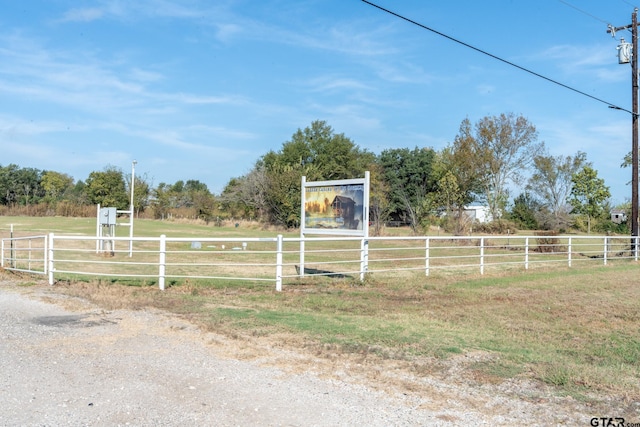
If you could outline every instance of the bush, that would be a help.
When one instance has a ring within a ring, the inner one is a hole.
[[[558,235],[557,231],[541,231],[535,233],[537,237],[537,248],[533,250],[538,252],[545,253],[566,252],[566,247],[562,246],[558,237],[556,236]]]
[[[598,222],[595,228],[597,231],[610,234],[630,234],[631,230],[630,229],[630,224],[625,221],[619,224],[617,224],[609,220],[610,221],[604,221]]]
[[[486,223],[478,223],[474,224],[473,229],[474,232],[484,234],[514,234],[518,231],[518,227],[514,222],[506,220],[499,220]]]

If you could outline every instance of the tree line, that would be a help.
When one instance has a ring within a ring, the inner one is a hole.
[[[618,226],[623,233],[625,225],[612,224],[609,218],[609,189],[582,151],[568,156],[551,156],[539,139],[535,126],[522,116],[505,113],[497,116],[487,116],[472,124],[468,118],[463,120],[453,141],[439,151],[429,147],[391,148],[376,154],[361,148],[343,133],[337,133],[324,121],[314,121],[307,128],[297,130],[277,151],[272,150],[259,157],[248,174],[230,179],[221,194],[213,195],[204,183],[197,180],[178,181],[172,184],[162,182],[155,187],[145,175],[134,177],[134,208],[137,215],[161,219],[176,216],[199,218],[208,221],[231,218],[255,219],[264,223],[290,228],[299,226],[301,177],[306,176],[307,182],[359,178],[370,170],[370,217],[375,235],[389,222],[409,225],[416,234],[436,225],[456,234],[464,234],[471,229],[502,232],[508,229],[543,229],[565,231],[571,228],[609,230]],[[0,207],[9,208],[22,207],[27,213],[46,215],[74,215],[83,207],[99,205],[129,209],[131,176],[112,166],[90,173],[86,180],[76,181],[65,173],[24,168],[11,164],[0,168]],[[481,225],[472,223],[465,211],[470,204],[484,204],[488,209],[493,222]],[[513,197],[514,188],[521,192]]]

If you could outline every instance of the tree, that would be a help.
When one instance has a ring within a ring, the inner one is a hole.
[[[89,203],[95,204],[99,204],[104,207],[115,207],[122,210],[127,209],[130,202],[130,198],[126,190],[125,181],[121,170],[113,166],[108,166],[101,172],[94,171],[90,173],[86,181],[86,185],[85,190],[88,197]]]
[[[521,116],[516,117],[513,113],[503,114],[499,116],[486,117],[478,121],[475,126],[475,144],[473,156],[474,160],[480,169],[485,196],[493,219],[499,219],[508,199],[508,191],[507,187],[509,183],[520,184],[523,177],[523,172],[528,169],[534,158],[542,153],[545,145],[537,142],[537,132],[534,126],[525,118]]]
[[[32,203],[37,203],[42,196],[43,192],[40,183],[41,171],[31,168],[21,168],[15,164],[10,164],[5,167],[0,167],[0,204],[7,205],[21,204],[27,206]]]
[[[2,205],[10,205],[15,203],[17,194],[17,182],[15,178],[15,174],[19,168],[19,166],[15,164],[10,164],[4,167],[0,166],[0,201]]]
[[[165,218],[169,213],[171,209],[179,209],[186,208],[188,215],[205,220],[207,223],[214,216],[215,206],[215,198],[206,185],[198,180],[178,180],[174,184],[160,183],[153,193],[155,199],[153,204],[154,218]],[[138,181],[136,178],[136,186],[134,189],[134,198],[140,197],[142,203],[148,197],[145,193],[138,195]],[[141,186],[141,191],[147,191],[144,180]]]
[[[453,233],[462,235],[466,230],[467,224],[465,220],[464,210],[466,206],[475,200],[482,190],[482,176],[474,158],[476,147],[476,141],[472,134],[470,121],[466,119],[461,122],[459,131],[451,145],[443,149],[439,154],[434,169],[434,174],[437,180],[436,191],[434,195],[435,203],[445,210],[447,217],[453,221]]]
[[[86,205],[90,204],[89,196],[87,192],[87,186],[85,182],[86,181],[78,180],[74,186],[70,189],[68,197],[71,202],[81,205]]]
[[[372,153],[361,149],[343,134],[336,134],[330,126],[323,121],[313,121],[311,126],[295,132],[290,140],[284,143],[279,151],[269,151],[258,160],[251,171],[243,177],[236,178],[227,185],[223,193],[225,206],[237,208],[241,205],[234,205],[239,199],[246,208],[257,210],[263,220],[288,227],[298,226],[300,221],[300,189],[302,176],[306,176],[308,181],[346,179],[362,177],[367,168],[373,161],[375,157]]]
[[[606,203],[610,196],[609,188],[604,184],[604,180],[597,177],[597,171],[593,169],[590,165],[586,165],[572,177],[572,186],[570,202],[576,213],[587,215],[588,225],[588,234],[591,230],[591,220],[602,216],[606,211]]]
[[[203,190],[193,193],[193,199],[194,207],[197,218],[204,220],[208,224],[212,219],[214,215],[215,211],[215,197],[208,191],[201,191]]]
[[[266,218],[269,223],[289,227],[287,228],[300,226],[301,186],[301,176],[306,175],[302,166],[286,165],[276,165],[270,169],[266,170],[265,179],[264,197]]]
[[[197,206],[202,199],[202,195],[210,196],[211,194],[206,184],[201,182],[198,180],[187,180],[184,185],[182,191],[182,195],[185,201],[187,206],[192,207]]]
[[[190,206],[190,201],[187,193],[185,189],[185,184],[183,180],[179,180],[167,188],[167,190],[170,195],[171,203],[171,207],[175,208],[179,208],[186,207]]]
[[[539,228],[538,217],[539,213],[543,208],[539,202],[532,197],[530,193],[526,192],[516,197],[513,202],[513,207],[509,215],[511,220],[521,229],[525,229],[534,230]]]
[[[317,120],[303,130],[299,129],[293,134],[291,140],[283,144],[282,149],[277,153],[278,161],[281,165],[299,165],[303,167],[313,164],[318,175],[317,177],[306,176],[311,179],[328,180],[348,179],[363,176],[366,169],[374,160],[375,156],[371,153],[362,149],[342,133],[338,134],[324,121]]]
[[[377,161],[382,168],[383,178],[389,186],[389,208],[392,216],[408,223],[416,234],[426,213],[424,208],[427,203],[427,195],[434,191],[436,186],[434,178],[433,169],[436,154],[433,149],[415,147],[412,151],[407,148],[397,149],[390,149],[382,151]]]
[[[17,171],[14,177],[16,181],[18,192],[18,203],[27,207],[31,204],[38,203],[43,195],[43,191],[40,185],[41,177],[41,171],[34,168],[22,168]]]
[[[41,186],[44,191],[44,200],[49,203],[55,203],[61,200],[65,194],[73,188],[74,180],[71,176],[63,173],[52,171],[46,171],[42,173],[41,180]]]
[[[543,206],[547,208],[551,215],[551,221],[545,221],[547,228],[558,229],[566,226],[569,222],[570,205],[567,203],[573,186],[572,179],[577,172],[586,164],[586,154],[583,152],[579,152],[574,156],[561,156],[539,155],[535,157],[533,162],[534,168],[534,173],[529,180],[527,189],[539,197]]]
[[[152,190],[154,197],[154,201],[152,204],[153,213],[155,219],[165,219],[168,215],[172,206],[171,200],[171,196],[170,185],[169,185],[161,181],[156,188]]]
[[[134,212],[138,215],[145,210],[149,203],[149,198],[151,194],[151,187],[146,174],[142,175],[135,175],[135,182],[133,194],[133,206]],[[126,189],[130,199],[131,193],[131,174],[128,174],[126,185]]]
[[[384,171],[380,165],[376,163],[369,166],[370,176],[370,196],[369,205],[370,217],[373,227],[372,235],[379,236],[382,232],[383,226],[388,219],[390,214],[390,202],[389,200],[390,188],[389,184],[385,181],[383,175]]]
[[[298,226],[300,221],[300,207],[301,177],[309,172],[314,175],[313,165],[309,164],[305,166],[298,164],[282,164],[277,161],[268,160],[270,167],[265,166],[264,155],[249,173],[239,178],[232,179],[225,188],[221,197],[226,211],[232,214],[245,213],[252,215],[258,215],[259,219],[267,223],[288,227]]]
[[[256,165],[249,173],[241,177],[231,179],[224,189],[221,195],[222,206],[227,213],[233,216],[246,216],[266,220],[268,211],[266,203],[267,187],[268,178],[266,168],[262,165]]]
[[[194,208],[196,217],[202,219],[207,223],[210,221],[214,214],[215,206],[215,199],[209,190],[206,184],[203,183],[198,180],[187,180],[184,186],[183,193],[186,193],[189,206]]]

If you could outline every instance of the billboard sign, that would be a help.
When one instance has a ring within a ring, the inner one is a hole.
[[[301,215],[302,221],[301,234],[328,234],[362,236],[368,236],[369,204],[369,187],[368,172],[363,179],[355,179],[328,181],[307,182],[303,176],[302,187],[302,211]]]

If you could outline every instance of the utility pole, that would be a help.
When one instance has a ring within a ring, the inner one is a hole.
[[[638,8],[635,8],[632,14],[632,24],[625,26],[615,28],[611,27],[606,31],[609,33],[625,30],[630,28],[632,35],[632,51],[630,57],[632,69],[632,167],[632,186],[631,209],[631,225],[632,247],[635,251],[637,243],[639,214],[638,209],[639,208],[638,189],[639,172],[638,163],[639,157],[638,148],[638,54],[638,27],[637,16]],[[620,60],[619,63],[625,63]]]

